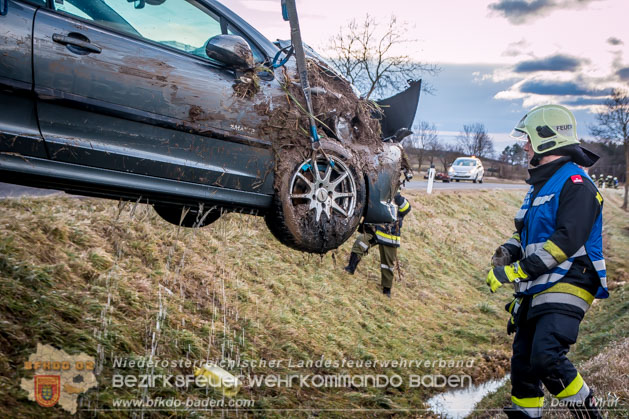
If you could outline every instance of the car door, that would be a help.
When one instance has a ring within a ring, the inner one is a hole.
[[[206,57],[204,45],[209,38],[227,31],[221,18],[196,1],[179,1],[65,0],[54,3],[56,10],[41,10],[36,16],[34,30],[34,67],[40,127],[49,147],[52,159],[70,163],[221,187],[271,193],[272,181],[268,175],[271,152],[266,143],[256,139],[248,119],[253,113],[254,102],[234,96],[235,74]]]
[[[46,5],[46,0],[28,2],[8,0],[5,4],[5,10],[0,10],[0,152],[7,152],[36,157],[47,157],[45,146],[37,125],[34,96],[32,87],[32,31],[33,21],[37,8]]]

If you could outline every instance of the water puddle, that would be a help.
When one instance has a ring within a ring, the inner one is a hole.
[[[503,385],[509,378],[509,374],[501,379],[497,380],[492,380],[473,386],[467,388],[448,391],[432,397],[426,403],[431,411],[446,419],[459,419],[464,418],[471,413],[475,405],[484,397],[488,394],[495,391]]]

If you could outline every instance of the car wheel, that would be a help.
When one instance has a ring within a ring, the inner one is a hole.
[[[483,182],[483,178],[482,178],[477,181],[482,184]]]
[[[172,224],[189,228],[207,226],[220,218],[221,214],[221,209],[213,208],[203,211],[199,211],[199,208],[193,208],[182,206],[166,205],[154,204],[153,207],[159,216],[166,221]]]
[[[279,241],[292,248],[306,252],[322,254],[343,244],[354,232],[358,225],[365,206],[366,192],[363,174],[348,151],[332,140],[321,140],[321,146],[328,158],[317,152],[316,167],[312,166],[311,157],[304,158],[296,153],[285,153],[281,158],[280,166],[276,168],[275,193],[270,211],[265,215],[265,220],[270,230]]]
[[[459,179],[455,179],[456,183],[457,182],[461,181]]]

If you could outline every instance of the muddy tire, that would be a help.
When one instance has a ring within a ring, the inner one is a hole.
[[[305,157],[296,153],[286,153],[280,157],[280,165],[276,168],[275,193],[270,211],[265,215],[265,220],[270,230],[279,241],[294,249],[307,252],[321,254],[338,247],[351,237],[358,225],[365,208],[366,196],[366,188],[363,174],[351,153],[333,140],[322,139],[321,146],[330,160],[328,161],[320,152],[317,156],[317,169],[313,170],[310,157]]]
[[[199,214],[199,208],[190,208],[188,207],[153,204],[154,209],[161,218],[170,223],[175,225],[190,228],[207,226],[220,218],[221,214],[221,210],[216,208],[209,210],[209,214],[207,210]],[[182,220],[181,218],[185,209],[187,212]]]

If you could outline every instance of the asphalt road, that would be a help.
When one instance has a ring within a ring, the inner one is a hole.
[[[433,190],[476,190],[499,189],[506,189],[510,190],[519,189],[526,190],[529,186],[524,183],[518,184],[499,183],[485,182],[481,184],[475,184],[471,182],[456,182],[444,183],[440,181],[436,181],[433,186]],[[65,194],[61,191],[48,189],[41,189],[3,183],[0,183],[0,199],[5,198],[14,198],[22,196],[44,196],[56,194]],[[421,190],[425,191],[427,187],[427,181],[422,180],[406,182],[406,189],[415,190]]]
[[[482,183],[465,182],[467,181],[445,183],[441,181],[435,181],[433,185],[433,191],[440,190],[485,190],[492,189],[515,190],[527,190],[530,186],[524,182],[515,184],[511,183],[498,183],[487,181]],[[421,190],[426,191],[428,182],[425,180],[417,180],[417,181],[406,182],[406,189],[415,190]]]

